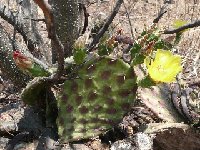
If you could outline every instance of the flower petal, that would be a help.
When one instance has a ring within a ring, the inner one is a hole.
[[[172,52],[166,50],[158,49],[154,60],[151,64],[146,64],[147,66],[150,77],[155,81],[162,82],[167,82],[167,83],[175,81],[175,76],[182,70],[181,63],[181,57],[177,55],[173,55]],[[146,63],[151,61],[147,60],[146,59]]]

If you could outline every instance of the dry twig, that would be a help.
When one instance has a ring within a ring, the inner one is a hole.
[[[49,37],[52,41],[55,46],[56,49],[57,47],[58,64],[58,69],[55,77],[58,78],[62,76],[64,68],[64,47],[60,41],[56,33],[54,25],[54,21],[53,12],[50,5],[45,1],[43,0],[34,0],[34,1],[42,10],[44,14],[46,22],[48,34]]]
[[[0,17],[1,17],[10,24],[16,29],[18,33],[20,33],[24,40],[27,45],[28,49],[31,50],[34,46],[35,48],[34,43],[36,42],[32,41],[32,39],[28,37],[25,31],[26,31],[23,23],[22,23],[18,20],[16,20],[16,16],[12,15],[14,14],[4,6],[5,7],[0,6]]]
[[[163,6],[161,7],[157,17],[153,20],[153,23],[158,23],[159,21],[162,17],[167,11],[166,9],[167,9],[168,4],[169,4],[171,3],[167,0],[165,0]]]
[[[186,29],[192,28],[200,26],[200,20],[197,20],[197,21],[190,23],[187,24],[180,27],[176,29],[168,29],[163,32],[165,34],[171,34],[178,33]]]
[[[132,38],[134,38],[134,35],[132,26],[130,18],[130,15],[128,10],[124,2],[123,1],[124,6],[128,19],[128,20],[130,27]]]
[[[79,9],[82,9],[84,13],[84,25],[81,33],[84,34],[88,26],[88,21],[89,13],[88,13],[86,8],[84,4],[80,3],[79,4]]]
[[[114,18],[118,12],[122,3],[123,3],[123,0],[118,0],[116,3],[114,8],[112,12],[108,18],[107,19],[104,25],[103,26],[94,38],[90,45],[89,46],[89,51],[91,51],[99,41],[100,39],[108,28],[109,26],[112,22]]]

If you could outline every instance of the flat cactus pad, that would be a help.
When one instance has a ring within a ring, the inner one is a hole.
[[[128,112],[134,102],[137,88],[136,81],[136,77],[134,72],[132,68],[126,63],[122,60],[118,59],[113,59],[109,57],[101,57],[96,60],[88,61],[78,73],[80,79],[69,80],[65,81],[63,88],[58,97],[58,117],[57,121],[60,138],[64,141],[71,141],[93,137],[98,135],[106,131],[119,123],[123,117],[126,112]]]

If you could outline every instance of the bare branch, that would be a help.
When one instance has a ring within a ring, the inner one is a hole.
[[[53,12],[50,5],[46,2],[43,0],[34,0],[34,1],[42,10],[44,14],[46,22],[48,34],[49,37],[52,41],[55,46],[56,49],[57,47],[58,64],[58,69],[55,77],[58,78],[62,76],[64,68],[64,48],[57,35],[55,29],[54,25],[54,21]]]
[[[200,20],[198,20],[192,23],[187,24],[176,29],[169,29],[164,31],[163,33],[166,34],[171,34],[178,33],[186,29],[192,28],[200,26]]]
[[[34,41],[33,41],[27,37],[27,35],[25,31],[27,31],[24,28],[23,23],[22,23],[18,21],[16,21],[16,17],[14,16],[12,12],[7,9],[6,9],[5,5],[3,8],[0,4],[0,17],[1,17],[13,26],[22,36],[25,42],[26,43],[27,43],[28,48],[33,47],[34,47]]]
[[[86,8],[84,4],[80,3],[79,4],[79,9],[82,9],[84,13],[84,24],[81,34],[84,34],[88,26],[88,21],[89,13],[88,13]]]
[[[162,11],[164,12],[160,12],[157,17],[157,19],[156,17],[153,21],[153,23],[158,23],[159,21],[162,17],[167,11]]]
[[[124,7],[127,15],[130,28],[131,32],[132,38],[134,38],[134,34],[131,22],[130,15],[130,14],[124,2],[123,3]]]
[[[167,11],[166,9],[169,3],[169,2],[165,0],[164,3],[165,4],[161,7],[157,17],[153,20],[153,23],[158,23],[159,21],[162,17]]]
[[[89,46],[89,51],[91,51],[99,41],[100,39],[108,28],[109,26],[112,22],[114,18],[118,12],[122,3],[123,3],[123,0],[118,0],[116,3],[114,8],[112,12],[108,18],[107,19],[104,25],[103,26],[94,38],[90,45]]]
[[[52,23],[54,23],[53,14],[51,7],[46,1],[42,0],[34,0],[34,1],[42,10],[44,14],[46,21],[47,28],[49,36],[50,39],[52,35],[53,37],[53,34],[55,34],[54,24]]]
[[[37,19],[31,18],[32,21],[41,22],[39,21],[44,22],[45,22],[45,19]],[[23,18],[26,19],[31,19],[29,18]]]
[[[36,29],[36,25],[31,19],[30,21],[30,16],[36,17],[36,14],[30,14],[33,13],[32,11],[24,13],[25,12],[25,9],[34,9],[35,12],[36,11],[35,8],[36,7],[35,3],[31,2],[31,4],[27,4],[27,3],[22,6],[22,10],[24,10],[24,11],[16,13],[15,14],[11,11],[5,6],[0,5],[0,17],[6,21],[14,27],[14,31],[16,34],[16,30],[21,35],[28,48],[28,49],[34,56],[34,57],[42,59],[43,61],[47,63],[48,56],[44,50],[46,50],[47,49],[41,36],[37,30]],[[13,39],[13,49],[15,49],[15,39]],[[42,56],[43,53],[45,56],[45,58],[43,57]]]

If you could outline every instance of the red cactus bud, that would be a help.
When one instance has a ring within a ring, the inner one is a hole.
[[[13,58],[15,59],[20,58],[18,59],[23,59],[27,60],[28,58],[22,54],[19,50],[15,50],[13,53]]]
[[[16,64],[19,68],[24,70],[32,67],[32,60],[29,58],[23,55],[19,50],[15,50],[13,53],[13,58]]]

